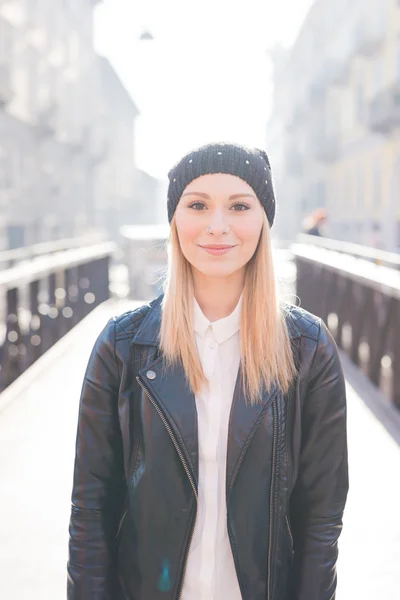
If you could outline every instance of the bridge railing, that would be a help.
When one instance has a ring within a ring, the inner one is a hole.
[[[364,259],[379,265],[383,265],[391,268],[400,270],[400,254],[389,252],[371,247],[349,242],[344,242],[337,240],[321,237],[305,234],[299,234],[296,239],[297,243],[316,246],[325,249],[334,251],[342,254]]]
[[[372,382],[383,389],[394,405],[400,409],[400,337],[399,333],[400,313],[400,256],[352,245],[351,252],[347,252],[349,245],[320,238],[299,236],[298,243],[292,245],[291,249],[295,257],[297,275],[296,292],[300,299],[302,307],[321,317],[327,324],[340,348],[346,351],[354,363],[362,368]]]
[[[52,254],[67,250],[95,244],[106,241],[104,235],[99,233],[94,233],[83,237],[67,238],[59,240],[39,243],[24,247],[8,250],[4,250],[0,252],[0,269],[10,268],[21,262],[34,259],[40,256]]]
[[[29,261],[24,261],[0,273],[0,303],[2,311],[0,341],[0,392],[13,382],[17,377],[95,307],[109,298],[109,262],[117,247],[111,241],[79,248],[66,249],[49,255],[41,255]]]

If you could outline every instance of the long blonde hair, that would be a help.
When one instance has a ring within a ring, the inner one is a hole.
[[[244,391],[252,404],[258,403],[263,385],[269,390],[273,384],[277,384],[283,393],[287,393],[295,375],[296,371],[285,316],[286,310],[279,297],[279,287],[275,275],[270,228],[265,214],[264,223],[256,251],[247,265],[244,285],[240,335],[241,349],[241,362]],[[194,285],[191,266],[183,254],[180,245],[174,218],[171,223],[171,231],[169,240],[168,267],[165,281],[160,338],[160,346],[165,358],[167,367],[181,361],[189,384],[194,393],[199,392],[203,384],[207,383],[197,350],[193,326],[193,311]]]

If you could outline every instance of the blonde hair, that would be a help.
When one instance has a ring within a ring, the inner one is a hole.
[[[293,355],[285,317],[287,310],[279,298],[279,288],[275,275],[270,228],[265,214],[264,223],[256,251],[247,265],[243,295],[240,336],[241,346],[241,362],[244,392],[252,404],[257,404],[263,385],[269,390],[273,384],[277,384],[283,393],[287,393],[296,373]],[[180,245],[175,220],[172,219],[169,245],[168,266],[164,288],[165,292],[162,305],[162,317],[160,337],[160,347],[164,354],[167,367],[181,361],[189,384],[195,395],[207,383],[197,350],[193,325],[194,285],[191,266],[183,254]]]

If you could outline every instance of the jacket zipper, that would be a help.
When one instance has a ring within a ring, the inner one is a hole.
[[[267,593],[267,600],[272,600],[272,564],[274,545],[274,535],[275,531],[274,522],[275,492],[276,485],[275,481],[276,475],[276,458],[277,436],[277,416],[276,399],[273,404],[273,418],[274,422],[273,429],[273,438],[272,461],[271,489],[270,494],[270,522],[269,537],[268,560],[268,570]]]
[[[198,495],[193,479],[182,453],[177,443],[174,435],[169,425],[157,404],[140,380],[139,377],[135,377],[138,383],[153,405],[166,428],[169,434],[181,461],[194,493],[196,504],[196,514],[190,534],[189,541],[187,546],[181,579],[177,598],[179,599],[181,596],[187,565],[189,551],[193,536],[197,513]]]

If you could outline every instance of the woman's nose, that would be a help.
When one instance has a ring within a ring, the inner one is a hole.
[[[228,221],[226,217],[222,211],[215,211],[212,215],[209,225],[209,231],[214,234],[217,235],[225,233],[229,230],[229,225]]]

